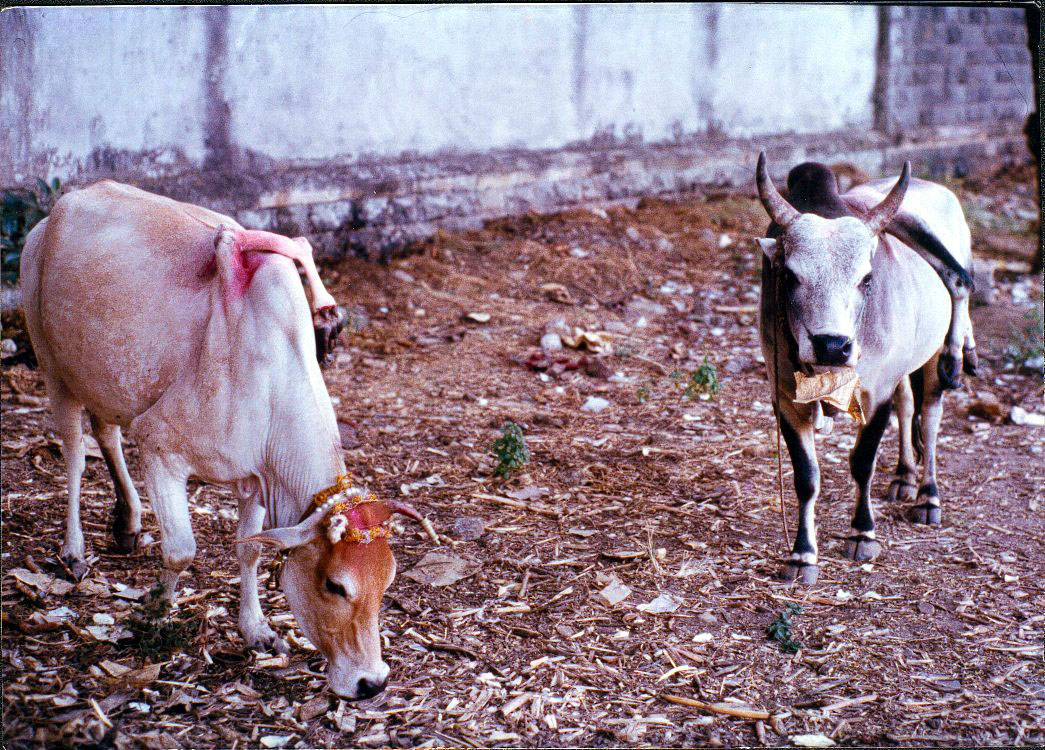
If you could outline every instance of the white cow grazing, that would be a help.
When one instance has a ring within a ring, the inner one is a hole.
[[[262,615],[257,588],[257,566],[263,542],[290,549],[281,583],[302,630],[329,659],[329,686],[343,698],[369,697],[384,688],[389,670],[381,658],[378,616],[380,600],[396,572],[384,524],[393,511],[417,514],[402,506],[381,504],[348,489],[334,411],[317,363],[313,324],[293,260],[303,263],[309,281],[317,322],[335,303],[319,283],[308,242],[245,230],[226,216],[106,180],[64,196],[27,238],[20,267],[28,331],[45,380],[67,465],[69,504],[63,556],[78,576],[87,572],[79,506],[84,457],[81,416],[86,407],[117,489],[114,531],[118,549],[133,550],[141,527],[141,505],[122,456],[120,428],[128,429],[139,445],[147,492],[160,527],[164,568],[159,578],[168,597],[175,599],[177,578],[196,555],[185,484],[190,477],[232,488],[239,499],[240,629],[248,644],[284,647]]]

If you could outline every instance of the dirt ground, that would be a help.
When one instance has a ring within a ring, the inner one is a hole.
[[[325,375],[345,439],[349,469],[384,497],[408,496],[444,537],[438,549],[416,526],[402,525],[394,543],[400,571],[385,600],[382,624],[391,685],[377,698],[353,705],[326,694],[322,660],[303,640],[280,592],[264,590],[262,604],[294,647],[288,657],[246,650],[236,628],[235,504],[223,490],[193,485],[197,555],[165,642],[133,627],[160,565],[155,518],[145,510],[146,544],[130,558],[109,553],[112,488],[101,460],[89,457],[84,486],[84,527],[93,556],[90,576],[74,588],[64,584],[56,558],[64,522],[63,469],[39,375],[21,364],[3,369],[3,734],[6,747],[148,747],[784,745],[819,734],[841,745],[1021,745],[1045,743],[1043,427],[1012,423],[1011,407],[1042,414],[1042,374],[1025,327],[1042,306],[1040,281],[1024,268],[1038,243],[1036,173],[1010,167],[953,183],[969,212],[979,254],[1004,260],[994,303],[974,310],[982,373],[949,396],[940,441],[941,527],[914,526],[884,500],[876,506],[884,554],[872,564],[855,564],[840,556],[854,498],[846,460],[856,429],[847,419],[817,442],[824,483],[819,509],[822,572],[815,587],[790,586],[774,578],[786,553],[776,498],[776,446],[769,391],[757,339],[758,259],[751,239],[767,222],[751,193],[718,191],[612,208],[500,220],[472,233],[442,234],[390,268],[348,259],[323,273],[338,300],[355,307],[353,331]],[[532,457],[507,481],[492,476],[489,449],[508,419],[521,426]],[[403,575],[433,550],[473,563],[478,572],[447,586],[434,587]],[[539,361],[539,339],[556,319],[589,332],[587,352],[566,348],[557,361]],[[896,429],[889,427],[880,453],[873,494],[884,496],[896,458]],[[705,359],[715,367],[722,390],[705,401],[686,388]],[[795,654],[767,636],[767,628],[793,603]],[[785,455],[785,501],[794,530],[794,496]],[[614,605],[601,594],[624,586],[631,594]],[[581,408],[593,396],[609,402],[600,412]],[[133,474],[140,481],[135,448],[128,447]]]

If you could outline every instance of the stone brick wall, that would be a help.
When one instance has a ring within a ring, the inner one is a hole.
[[[887,80],[886,111],[880,122],[888,132],[895,133],[907,130],[992,123],[1021,122],[1034,107],[1034,91],[1023,8],[975,7],[928,7],[908,6],[881,9],[887,16],[885,26],[889,45],[878,52],[889,56],[885,63]]]
[[[235,49],[256,49],[241,42],[282,19],[250,9],[167,9],[144,20],[135,9],[123,9],[93,33],[63,34],[65,8],[30,23],[25,8],[8,12],[0,22],[24,43],[0,47],[0,67],[29,72],[0,81],[0,183],[14,185],[32,175],[59,174],[75,186],[106,176],[227,213],[251,228],[309,237],[321,258],[352,254],[385,260],[438,230],[477,227],[486,219],[531,211],[544,212],[688,191],[700,186],[750,186],[757,152],[766,147],[777,180],[799,161],[850,162],[872,176],[896,174],[908,158],[918,174],[933,177],[970,172],[980,159],[1025,158],[1022,122],[1035,103],[1024,10],[1004,7],[855,6],[828,11],[699,5],[660,7],[664,13],[685,13],[688,25],[648,15],[645,7],[612,6],[591,15],[584,7],[534,6],[532,13],[556,12],[524,40],[504,36],[528,52],[532,70],[510,55],[498,57],[494,70],[457,56],[465,37],[487,53],[487,38],[460,33],[468,8],[452,10],[462,18],[431,31],[426,15],[409,34],[397,20],[360,51],[368,30],[353,26],[356,42],[314,43],[309,52],[348,72],[390,61],[420,80],[425,102],[370,81],[369,100],[328,70],[317,76],[294,55],[269,54],[264,63],[281,65],[273,79],[281,85],[306,71],[309,86],[288,86],[297,98],[284,105],[283,87],[268,91],[276,100],[236,110],[237,98],[267,84]],[[486,102],[504,81],[544,80],[542,94],[484,104],[511,114],[503,128],[541,116],[550,132],[530,140],[474,140],[489,129],[490,113],[454,93],[464,91]],[[393,39],[419,54],[431,54],[430,32],[442,39],[461,79],[428,79],[430,65],[409,56],[397,62],[381,40]],[[613,120],[681,103],[696,109],[669,127],[643,131]],[[346,141],[369,122],[405,148],[411,144],[408,113],[430,137],[400,152],[366,150],[374,134]],[[342,10],[285,11],[317,33]],[[159,95],[115,85],[148,72]],[[70,60],[96,66],[55,73],[52,48]],[[338,133],[324,131],[330,115],[359,114]],[[97,95],[98,88],[123,91],[130,104]],[[195,81],[206,59],[205,81],[185,87],[167,81]],[[290,113],[299,119],[290,127],[273,121]],[[327,144],[310,156],[299,143]],[[350,14],[377,24],[381,14]],[[609,50],[619,57],[608,69],[603,53]],[[101,98],[105,112],[88,117]],[[352,96],[341,108],[335,94]],[[157,105],[152,115],[138,107]]]

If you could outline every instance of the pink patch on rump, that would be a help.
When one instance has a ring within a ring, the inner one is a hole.
[[[233,250],[230,260],[232,264],[232,282],[230,291],[234,297],[242,296],[248,289],[255,273],[265,262],[267,254],[274,253],[290,257],[299,251],[292,239],[279,235],[259,230],[235,230]],[[217,270],[216,256],[212,255],[197,276],[201,279],[211,279]]]

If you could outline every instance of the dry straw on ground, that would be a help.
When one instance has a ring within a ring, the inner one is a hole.
[[[280,593],[265,589],[265,608],[294,647],[288,657],[245,650],[236,629],[235,505],[222,491],[192,486],[199,551],[173,617],[186,627],[150,644],[125,638],[160,565],[154,517],[145,514],[151,543],[129,558],[108,553],[111,492],[102,461],[88,459],[83,523],[93,552],[91,577],[71,588],[54,563],[63,523],[65,492],[60,454],[49,428],[40,375],[21,366],[3,370],[3,634],[5,746],[390,746],[807,744],[1028,744],[1045,742],[1045,687],[1042,676],[1043,584],[1042,429],[966,418],[970,393],[949,395],[940,448],[944,526],[913,527],[899,509],[878,504],[884,554],[875,564],[857,565],[839,556],[853,501],[846,458],[853,441],[852,423],[842,423],[818,445],[825,488],[819,510],[823,571],[814,588],[787,587],[773,578],[784,552],[776,514],[773,424],[755,326],[758,258],[748,238],[764,229],[765,215],[749,194],[721,193],[612,209],[504,220],[468,234],[442,234],[392,269],[347,260],[325,274],[339,299],[361,305],[369,319],[326,373],[354,472],[384,496],[407,496],[431,518],[441,543],[405,524],[395,543],[401,572],[410,571],[429,553],[444,555],[442,586],[429,584],[432,563],[396,579],[386,599],[383,624],[391,687],[376,699],[354,706],[325,694],[321,660],[303,641]],[[1003,369],[1010,328],[1024,313],[1012,300],[1025,275],[1002,274],[998,305],[975,311],[986,374],[973,387],[1031,411],[1041,408],[1041,375]],[[996,216],[1036,207],[1030,174],[1005,172],[971,180],[962,194],[968,205]],[[612,353],[569,348],[539,371],[526,361],[555,319],[608,340]],[[532,459],[506,482],[494,477],[488,449],[508,419],[522,426]],[[686,378],[709,356],[723,387],[712,399],[685,398]],[[792,619],[799,652],[787,654],[765,631],[791,602],[803,607]],[[1033,236],[975,223],[978,250],[1003,234],[1006,254]],[[885,437],[874,494],[882,497],[896,453],[894,428]],[[579,408],[593,395],[609,402],[598,412]]]

